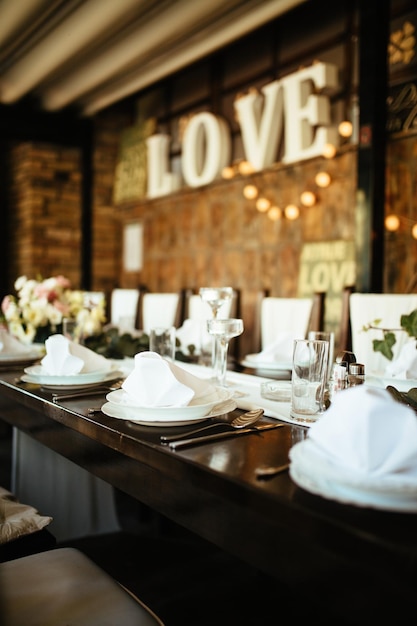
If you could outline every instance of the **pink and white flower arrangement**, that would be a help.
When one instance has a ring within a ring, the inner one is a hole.
[[[17,295],[7,295],[2,299],[1,310],[10,333],[23,343],[29,344],[41,338],[45,339],[51,333],[62,332],[62,323],[64,318],[75,319],[81,330],[83,336],[89,336],[101,332],[102,324],[106,322],[105,311],[105,301],[104,297],[94,302],[93,306],[86,299],[85,293],[81,290],[72,290],[70,282],[66,277],[60,275],[41,280],[29,279],[25,276],[19,276],[14,285]]]

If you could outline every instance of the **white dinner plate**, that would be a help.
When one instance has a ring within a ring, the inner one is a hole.
[[[384,372],[372,371],[370,373],[365,375],[365,383],[370,386],[385,388],[388,386],[394,386],[398,391],[407,392],[412,388],[417,387],[417,379],[403,379],[394,377],[390,377],[386,376]]]
[[[69,384],[39,383],[38,378],[25,374],[21,376],[20,380],[23,382],[35,384],[41,384],[43,389],[57,392],[62,391],[67,392],[80,391],[89,389],[106,384],[106,385],[125,377],[125,374],[120,370],[113,370],[102,377],[100,380],[93,382],[77,384]]]
[[[262,370],[281,371],[292,371],[292,361],[263,361],[259,360],[258,354],[248,354],[241,362],[242,366],[254,369]]]
[[[189,419],[205,417],[216,405],[222,404],[233,397],[233,392],[224,388],[217,387],[215,392],[200,398],[193,398],[189,404],[185,406],[148,407],[138,405],[123,388],[110,392],[106,397],[107,401],[128,412],[133,416],[140,411],[141,418],[147,418],[160,420],[162,417],[165,421],[171,419]]]
[[[114,374],[115,370],[115,366],[111,365],[106,369],[102,369],[94,371],[70,375],[47,375],[43,373],[42,365],[38,364],[25,368],[24,372],[31,377],[31,381],[43,385],[59,385],[63,386],[85,384],[97,382],[103,382],[110,374]]]
[[[23,350],[19,352],[14,352],[0,351],[0,365],[13,364],[25,364],[27,365],[39,359],[44,355],[44,351],[43,347],[37,346],[28,346],[27,350]]]
[[[101,408],[102,412],[108,416],[129,421],[141,425],[163,427],[188,425],[206,420],[210,418],[222,415],[235,409],[237,405],[235,400],[230,397],[224,401],[217,403],[207,414],[197,416],[186,410],[188,407],[182,407],[176,415],[171,414],[167,416],[167,408],[154,408],[150,413],[148,408],[135,408],[127,407],[111,402],[106,402]]]
[[[319,495],[327,499],[338,501],[342,503],[390,511],[417,512],[417,482],[415,476],[397,473],[381,476],[371,476],[356,472],[346,470],[326,459],[312,440],[307,439],[293,446],[290,451],[290,476],[297,485],[314,494]]]

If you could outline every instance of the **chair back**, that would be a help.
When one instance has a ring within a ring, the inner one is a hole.
[[[365,364],[366,372],[384,371],[389,362],[381,353],[373,351],[373,339],[383,339],[382,329],[398,329],[395,333],[397,341],[393,348],[394,359],[398,357],[402,347],[410,338],[406,332],[401,330],[400,320],[402,315],[408,314],[417,308],[417,294],[394,294],[358,293],[350,293],[349,302],[349,309],[352,343],[352,349],[358,362]],[[375,320],[380,320],[377,329],[364,330],[369,324],[374,325]]]
[[[112,325],[117,326],[126,330],[132,330],[136,327],[140,290],[134,288],[130,289],[118,288],[114,288],[111,294],[110,305],[110,321]]]
[[[307,338],[308,330],[324,330],[325,292],[318,292],[307,298],[292,297],[288,298],[270,296],[261,291],[258,298],[257,310],[255,314],[253,352],[259,352],[274,342],[279,332],[285,331],[296,332]]]
[[[141,295],[138,319],[138,328],[149,334],[150,329],[154,327],[169,327],[173,326],[178,327],[180,323],[181,312],[180,314],[181,303],[180,292],[157,293],[149,292]]]

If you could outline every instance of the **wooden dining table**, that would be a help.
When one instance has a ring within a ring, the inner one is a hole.
[[[51,391],[43,390],[40,385],[22,382],[16,371],[4,369],[0,372],[0,418],[78,465],[166,517],[258,569],[267,576],[276,579],[278,595],[280,580],[300,591],[302,598],[322,598],[323,604],[352,624],[378,616],[398,618],[408,608],[413,607],[417,586],[417,515],[344,504],[315,495],[297,487],[287,470],[268,480],[258,480],[255,470],[260,466],[286,464],[290,448],[306,434],[306,428],[289,423],[280,428],[175,450],[160,442],[161,434],[180,433],[183,427],[160,427],[144,426],[107,416],[100,411],[90,414],[88,408],[102,405],[106,396],[82,397],[54,402]],[[263,417],[261,422],[276,423],[275,419]]]

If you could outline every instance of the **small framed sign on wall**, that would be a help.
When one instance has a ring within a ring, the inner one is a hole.
[[[139,222],[133,222],[128,224],[124,227],[123,238],[123,269],[127,272],[138,272],[142,270],[143,264],[143,225]]]

